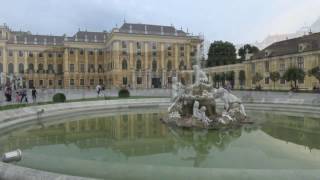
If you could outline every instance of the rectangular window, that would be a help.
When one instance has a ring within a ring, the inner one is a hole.
[[[280,80],[280,84],[285,84],[286,83],[285,79],[281,78]]]
[[[122,51],[122,55],[127,55],[127,51]]]
[[[62,64],[58,64],[57,67],[57,72],[58,74],[62,74],[63,72],[63,65]]]
[[[2,56],[2,50],[0,48],[0,56]]]
[[[172,54],[171,52],[168,52],[168,55],[169,57],[173,55]]]
[[[285,70],[285,64],[283,63],[280,64],[280,69],[279,70],[280,72],[284,72]]]
[[[104,83],[103,79],[99,79],[99,84],[102,85]]]
[[[92,55],[95,53],[93,51],[89,51],[89,55],[93,56]]]
[[[39,80],[39,86],[43,86],[43,80]]]
[[[123,49],[127,48],[127,43],[124,41],[122,41],[122,48],[125,48]]]
[[[61,86],[62,86],[62,80],[58,80],[58,85]]]
[[[168,45],[167,50],[170,51],[172,50],[172,46],[170,45]]]
[[[141,49],[141,43],[139,42],[137,42],[137,49]]]
[[[51,54],[50,52],[48,55],[49,58],[52,58],[53,56],[52,52]]]
[[[80,67],[80,72],[83,73],[85,72],[85,64],[81,64]]]
[[[74,79],[70,79],[70,86],[74,86]]]
[[[53,84],[53,80],[49,80],[49,86],[52,86]]]
[[[127,77],[123,77],[123,85],[127,85]]]
[[[269,61],[266,61],[265,64],[265,71],[268,72],[269,72]]]
[[[39,53],[38,56],[40,58],[44,57],[43,56],[43,53]]]
[[[75,69],[73,68],[75,68],[74,65],[75,64],[70,64],[69,66],[69,70],[70,72],[74,72]]]
[[[181,46],[180,49],[180,51],[184,51],[184,46]]]
[[[154,41],[154,43],[152,43],[152,49],[155,50],[157,49],[157,45]]]
[[[29,54],[29,57],[33,58],[31,57],[33,57],[33,53],[31,51]]]
[[[62,53],[58,53],[58,57],[61,58],[62,57]]]
[[[298,67],[298,68],[303,69],[304,69],[304,58],[302,57],[298,57],[297,61]]]
[[[103,51],[101,50],[99,50],[99,55],[102,56],[103,55]]]
[[[265,84],[269,84],[270,79],[271,78],[267,77],[265,79]]]
[[[23,52],[21,51],[19,51],[19,57],[23,57]]]
[[[157,52],[153,52],[152,54],[153,56],[157,56]]]
[[[90,85],[93,86],[94,84],[94,79],[90,79]]]
[[[84,50],[82,48],[79,53],[81,54],[79,55],[83,55],[84,54]]]
[[[142,56],[141,51],[137,51],[137,56],[141,56],[141,54]]]
[[[83,86],[84,86],[84,79],[80,79],[80,85]]]
[[[13,51],[11,50],[9,50],[9,56],[12,57],[13,55]]]
[[[183,52],[181,52],[180,55],[180,57],[184,57],[185,53]]]
[[[73,55],[74,53],[73,49],[72,51],[71,49],[69,52],[70,55]]]
[[[142,84],[142,77],[137,77],[137,84],[140,85]]]
[[[168,84],[172,84],[172,77],[168,77]]]

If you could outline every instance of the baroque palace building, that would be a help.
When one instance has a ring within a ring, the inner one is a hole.
[[[0,72],[8,77],[14,77],[23,81],[23,85],[27,87],[46,88],[83,88],[94,87],[98,84],[103,84],[107,87],[117,87],[128,86],[132,88],[167,88],[171,87],[172,77],[177,76],[182,71],[192,69],[192,63],[195,59],[198,52],[200,53],[203,41],[202,36],[195,36],[171,26],[162,26],[156,25],[124,23],[120,28],[113,28],[111,32],[104,31],[100,32],[79,31],[73,36],[34,35],[29,32],[14,31],[10,29],[5,25],[0,26]]]
[[[274,89],[281,90],[287,90],[291,88],[291,82],[286,82],[283,78],[274,83],[270,80],[270,72],[279,72],[281,77],[287,69],[293,66],[303,69],[306,75],[304,80],[297,83],[300,89],[311,90],[315,87],[319,87],[319,83],[316,78],[308,76],[308,71],[313,68],[320,66],[320,33],[308,33],[310,34],[293,39],[289,39],[275,43],[262,50],[256,54],[247,54],[246,60],[243,63],[207,68],[205,70],[209,76],[210,81],[214,83],[216,75],[226,74],[229,72],[234,72],[234,89],[254,89],[258,84],[262,86],[263,89],[268,90]],[[256,73],[260,73],[263,76],[263,80],[257,83],[253,82],[253,77]],[[245,75],[245,81],[240,82],[239,77],[241,71],[243,71]]]

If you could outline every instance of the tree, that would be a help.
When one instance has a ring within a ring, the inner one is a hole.
[[[275,84],[279,79],[280,81],[280,77],[281,77],[279,72],[271,72],[270,74],[270,78],[272,82],[273,80],[274,88],[275,90]]]
[[[208,53],[208,59],[207,63],[208,67],[220,66],[222,65],[235,64],[237,59],[236,54],[236,49],[234,45],[232,43],[228,42],[219,41],[215,41],[215,42],[211,44]]]
[[[247,53],[254,54],[258,52],[259,52],[259,48],[255,46],[248,44],[247,44],[245,45],[238,50],[238,54],[240,57],[240,62],[242,62],[246,59],[245,58],[247,51],[249,52]]]
[[[304,80],[305,76],[305,72],[300,68],[294,67],[290,67],[292,68],[287,69],[283,76],[283,80],[284,79],[291,82],[291,87],[292,85],[292,80],[294,83],[294,88],[297,89],[297,81],[299,81],[300,79],[300,81]]]
[[[254,83],[255,83],[255,84],[260,82],[263,78],[264,77],[260,74],[262,73],[256,72],[253,76],[252,78]],[[259,86],[260,88],[260,83]]]
[[[308,71],[308,76],[312,76],[316,78],[319,82],[320,85],[320,67],[318,66],[314,68],[312,68],[312,69]]]
[[[239,72],[239,81],[241,86],[243,86],[246,79],[245,72],[246,71],[242,70]]]
[[[230,71],[226,73],[226,80],[229,81],[232,87],[233,90],[234,87],[235,75],[234,71]]]

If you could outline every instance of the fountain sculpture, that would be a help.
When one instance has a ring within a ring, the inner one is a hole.
[[[176,126],[181,127],[194,127],[210,129],[214,129],[226,126],[230,126],[237,125],[250,122],[246,121],[246,115],[244,107],[240,99],[227,90],[223,88],[216,89],[209,82],[207,75],[200,69],[199,65],[194,65],[193,68],[195,72],[195,82],[193,85],[187,86],[180,83],[176,77],[173,78],[172,96],[172,100],[171,104],[168,109],[169,114],[167,118],[163,120],[165,123],[178,125]],[[219,99],[224,103],[224,109],[221,113],[217,112],[216,105],[216,100]]]

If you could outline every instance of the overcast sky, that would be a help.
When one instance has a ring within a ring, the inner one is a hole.
[[[295,32],[301,27],[313,23],[320,15],[320,0],[0,0],[0,23],[6,23],[12,28],[16,30],[29,30],[34,33],[45,34],[54,34],[61,35],[65,33],[72,36],[79,28],[94,31],[111,30],[116,24],[121,25],[125,17],[126,22],[168,25],[172,24],[179,28],[188,29],[195,34],[203,33],[208,41],[219,40],[226,40],[236,43],[252,42],[257,40],[260,41],[270,34],[285,33]]]

